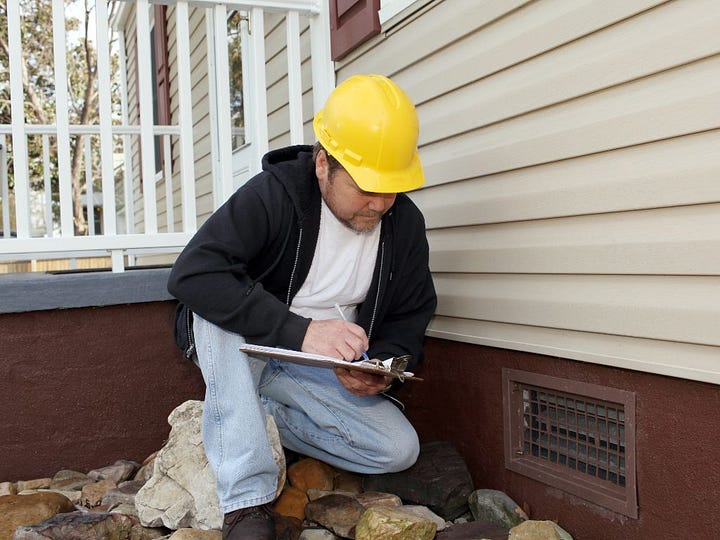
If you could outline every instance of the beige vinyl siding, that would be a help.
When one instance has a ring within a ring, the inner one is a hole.
[[[128,97],[128,123],[133,124],[139,124],[138,78],[137,69],[137,34],[135,20],[136,5],[132,4],[128,9],[123,29],[125,38],[126,70]],[[139,182],[135,180],[133,185],[132,194],[133,203],[135,232],[143,232],[144,222],[142,218],[143,200]],[[139,136],[130,136],[130,149],[132,170],[127,177],[138,180],[140,167],[139,152]]]
[[[195,164],[194,168],[196,196],[196,211],[199,225],[213,212],[211,141],[208,69],[208,45],[206,37],[206,18],[205,9],[191,8],[189,14],[191,82],[193,126],[193,148]],[[176,51],[177,47],[175,9],[168,5],[168,38],[171,117],[177,120],[179,113],[179,106]],[[180,170],[176,167],[173,171],[173,192],[175,212],[174,219],[176,230],[181,230],[182,224],[180,178]],[[180,146],[176,144],[173,148],[173,165],[177,166],[180,158],[178,154]],[[158,201],[158,207],[164,222],[165,203],[163,194],[158,193],[163,202]]]
[[[720,51],[720,3],[713,0],[507,1],[436,0],[402,21],[389,21],[385,32],[361,47],[338,65],[338,82],[354,73],[379,72],[395,78],[417,104],[421,127],[420,151],[427,178],[426,187],[411,194],[426,216],[433,274],[439,297],[438,311],[429,329],[430,336],[538,353],[704,381],[720,383]]]
[[[265,15],[266,45],[266,71],[269,149],[281,148],[290,144],[288,97],[288,69],[286,43],[287,43],[285,17],[283,13],[269,12]],[[304,130],[303,129],[304,143],[311,144],[315,141],[312,129],[313,107],[312,84],[312,73],[310,65],[310,41],[309,22],[306,17],[300,17],[300,38],[301,60],[303,67],[301,72],[302,102]]]

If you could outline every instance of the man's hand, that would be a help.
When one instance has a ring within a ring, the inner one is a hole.
[[[336,319],[328,320],[312,320],[306,332],[301,349],[304,352],[319,354],[349,361],[353,361],[360,358],[363,352],[367,350],[369,345],[367,336],[363,328],[356,324]]]
[[[309,326],[302,344],[302,351],[353,361],[360,358],[369,345],[367,336],[363,328],[356,324],[337,319],[329,320],[312,320]],[[353,394],[360,396],[369,396],[374,395],[384,390],[391,381],[389,377],[340,368],[334,368],[335,373],[342,385]]]
[[[339,380],[347,390],[354,394],[362,397],[367,396],[371,396],[383,391],[392,380],[390,377],[336,367],[334,371]]]

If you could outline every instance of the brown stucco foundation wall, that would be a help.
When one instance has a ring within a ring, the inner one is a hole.
[[[428,338],[426,345],[425,382],[405,384],[402,396],[422,441],[447,440],[455,444],[466,460],[477,487],[504,490],[519,504],[528,503],[533,519],[556,519],[576,540],[671,539],[720,538],[720,444],[720,387],[713,385],[527,353]],[[504,468],[501,372],[503,367],[524,370],[636,392],[638,519],[628,518],[508,470]]]
[[[72,469],[84,472],[123,459],[141,461],[161,446],[169,434],[168,415],[179,404],[189,399],[203,399],[204,385],[198,368],[184,359],[174,344],[172,335],[174,302],[164,301],[91,308],[66,309],[0,314],[0,345],[2,369],[0,380],[0,482],[49,476],[61,469]]]

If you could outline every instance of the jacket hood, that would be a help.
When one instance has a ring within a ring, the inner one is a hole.
[[[310,159],[312,156],[312,146],[308,145],[296,145],[273,150],[265,154],[262,159],[262,170],[271,171],[274,166],[279,166],[285,162],[292,162],[299,158],[301,153],[310,153]]]
[[[262,157],[262,169],[270,174],[281,183],[293,202],[298,214],[302,218],[307,211],[314,192],[320,190],[315,173],[315,168],[312,156],[312,145],[297,145],[270,151]]]

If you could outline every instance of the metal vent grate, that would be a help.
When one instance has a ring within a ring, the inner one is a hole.
[[[503,371],[505,413],[505,459],[508,468],[632,517],[637,517],[635,486],[635,465],[634,394],[621,390],[508,369]]]

